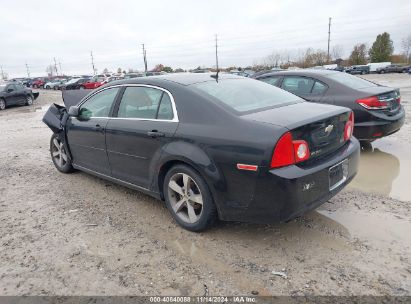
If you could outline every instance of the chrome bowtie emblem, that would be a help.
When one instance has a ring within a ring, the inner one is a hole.
[[[325,128],[324,132],[325,130],[325,134],[326,133],[330,134],[332,131],[334,127],[333,125],[329,125]]]

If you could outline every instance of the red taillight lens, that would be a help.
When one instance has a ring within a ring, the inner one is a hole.
[[[350,119],[346,122],[344,130],[344,141],[346,141],[350,139],[352,135],[354,127],[354,114],[355,113],[351,112],[349,118]]]
[[[310,153],[308,145],[306,141],[302,140],[293,140],[291,132],[287,132],[279,139],[274,150],[271,161],[271,168],[277,168],[286,166],[290,165],[306,160],[310,157]]]
[[[356,100],[356,102],[365,108],[371,110],[377,110],[384,109],[388,108],[388,104],[385,102],[379,100],[376,96],[372,96],[372,97],[365,98]]]

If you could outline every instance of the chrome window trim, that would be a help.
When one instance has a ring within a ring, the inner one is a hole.
[[[120,85],[115,85],[103,88],[93,93],[85,99],[80,102],[77,107],[80,109],[80,108],[84,103],[97,94],[105,90],[118,87],[146,87],[160,90],[168,94],[169,97],[171,101],[173,113],[173,119],[169,120],[165,119],[160,119],[138,118],[133,118],[111,117],[90,117],[90,119],[95,118],[103,118],[121,120],[127,120],[150,121],[173,122],[179,122],[179,120],[175,102],[173,95],[166,89],[157,86],[145,84],[118,84]]]

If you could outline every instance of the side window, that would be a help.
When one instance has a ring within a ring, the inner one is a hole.
[[[314,84],[314,80],[311,78],[296,76],[287,76],[289,77],[285,77],[282,83],[282,87],[283,89],[295,94],[298,95],[310,94],[312,88]]]
[[[127,87],[124,93],[119,107],[118,114],[118,118],[133,118],[152,119],[156,119],[157,111],[163,91],[154,88],[144,87]]]
[[[320,95],[324,93],[328,88],[326,85],[318,81],[316,81],[314,85],[311,93],[316,95]]]
[[[157,118],[159,119],[168,120],[172,120],[174,117],[173,113],[172,104],[169,95],[166,93],[164,93],[159,107],[158,112]]]
[[[260,80],[269,84],[276,86],[278,86],[281,78],[281,76],[272,76],[270,77],[263,78],[258,80]]]
[[[98,93],[86,101],[80,108],[79,119],[87,120],[93,117],[108,117],[119,88],[111,88],[102,91]]]
[[[14,84],[10,84],[7,88],[7,93],[10,89],[11,91],[9,92],[15,92],[16,90],[16,88]]]

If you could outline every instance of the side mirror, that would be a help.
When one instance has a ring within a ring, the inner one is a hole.
[[[69,116],[74,117],[78,117],[79,115],[79,108],[75,106],[71,106],[69,109],[68,114]]]
[[[8,91],[6,92],[10,93],[14,91],[12,88],[10,88],[6,90]]]

